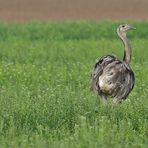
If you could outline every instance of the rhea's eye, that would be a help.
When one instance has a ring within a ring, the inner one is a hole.
[[[122,25],[123,29],[125,26],[126,25]]]

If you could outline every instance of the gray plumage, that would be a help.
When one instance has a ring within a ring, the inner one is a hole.
[[[113,100],[113,105],[115,105],[119,103],[128,96],[132,89],[133,89],[134,85],[135,78],[134,77],[134,73],[131,68],[129,64],[130,64],[131,56],[131,48],[128,41],[126,36],[126,32],[129,30],[134,29],[134,28],[126,24],[122,24],[124,25],[120,25],[117,29],[117,33],[119,37],[122,41],[124,45],[124,56],[123,60],[120,60],[115,57],[116,56],[108,55],[103,57],[98,60],[97,61],[95,65],[91,74],[91,88],[93,91],[97,91],[98,93],[101,97],[104,103],[108,102],[107,101],[107,97],[111,95],[114,99]]]

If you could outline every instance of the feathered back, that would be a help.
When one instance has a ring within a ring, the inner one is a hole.
[[[116,57],[115,57],[111,55],[106,55],[108,56],[105,56],[97,60],[95,65],[92,71],[91,76],[91,90],[96,91],[98,91],[98,83],[100,75],[103,73],[103,69],[110,63],[116,60]]]
[[[92,72],[91,77],[91,89],[94,91],[96,91],[101,94],[109,95],[116,98],[121,99],[122,99],[126,98],[133,88],[135,80],[133,71],[132,70],[130,67],[126,62],[116,59],[116,57],[109,55],[106,56],[97,61]]]

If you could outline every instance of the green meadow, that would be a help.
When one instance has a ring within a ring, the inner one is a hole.
[[[137,29],[128,33],[128,37],[133,50],[131,66],[135,74],[136,81],[134,89],[127,99],[120,105],[113,109],[111,105],[112,100],[110,97],[108,106],[102,106],[97,100],[97,95],[90,91],[90,74],[97,58],[107,54],[111,54],[115,55],[121,60],[123,56],[123,46],[116,33],[117,26],[123,22],[115,21],[114,22],[108,21],[97,22],[87,21],[80,21],[76,22],[68,21],[63,22],[47,22],[13,23],[0,22],[0,147],[21,148],[33,147],[40,148],[48,147],[55,148],[135,148],[147,148],[148,144],[148,22],[144,22],[128,21]]]

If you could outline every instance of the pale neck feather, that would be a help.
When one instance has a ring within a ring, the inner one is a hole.
[[[117,30],[117,33],[119,37],[122,41],[124,46],[124,54],[123,61],[125,61],[128,65],[130,63],[131,59],[132,51],[130,45],[126,36],[126,33],[124,32],[119,31],[121,30]]]

